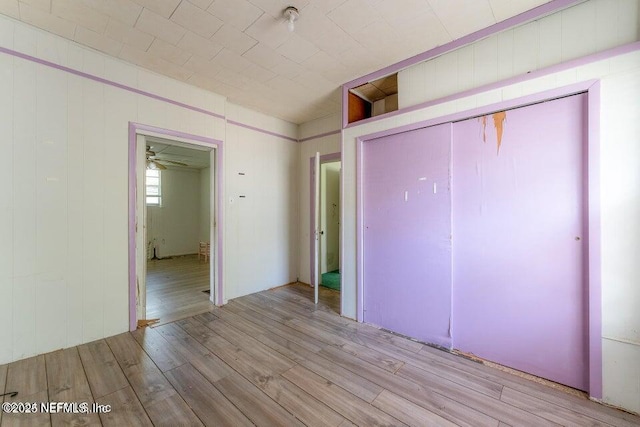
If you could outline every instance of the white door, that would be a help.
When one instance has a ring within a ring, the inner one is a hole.
[[[314,221],[315,247],[315,251],[314,263],[315,267],[314,272],[314,301],[316,305],[318,302],[319,277],[320,265],[320,252],[319,248],[320,234],[320,153],[316,151],[314,162],[314,198],[315,202],[314,206],[315,210]]]

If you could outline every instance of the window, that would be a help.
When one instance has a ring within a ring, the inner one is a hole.
[[[161,206],[161,187],[160,170],[155,169],[146,169],[146,204],[152,206]]]

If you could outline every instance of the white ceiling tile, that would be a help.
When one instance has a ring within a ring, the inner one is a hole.
[[[255,6],[246,0],[215,0],[207,10],[212,14],[226,23],[235,27],[242,31],[243,31],[259,18],[264,12],[259,8]]]
[[[382,16],[372,7],[368,1],[364,0],[349,0],[344,3],[327,14],[329,18],[348,33],[353,33],[365,27]]]
[[[260,82],[265,82],[275,77],[276,73],[272,71],[258,65],[251,63],[248,67],[243,70],[242,74],[248,77],[253,80]]]
[[[20,0],[20,2],[26,4],[30,6],[35,7],[48,12],[51,12],[51,0]]]
[[[326,14],[338,7],[348,0],[309,0],[309,4],[310,5],[304,8],[304,11],[309,8],[309,6],[313,6],[317,8],[322,11],[322,13]]]
[[[131,26],[133,26],[138,18],[142,10],[143,7],[129,0],[82,0],[82,3],[86,6],[94,9],[111,17]]]
[[[326,17],[324,13],[316,7],[310,5],[304,9],[304,15],[302,15],[296,28],[295,33],[310,41],[320,49],[332,55],[358,46],[357,42],[335,23]]]
[[[115,19],[110,19],[106,29],[105,34],[111,39],[125,43],[142,50],[147,50],[153,41],[154,37],[135,28],[129,26]]]
[[[186,82],[196,86],[201,87],[214,92],[223,96],[227,96],[237,90],[237,88],[232,87],[216,80],[206,75],[197,74],[193,74]]]
[[[0,2],[0,14],[6,15],[16,19],[20,19],[19,9],[19,5],[17,0],[5,0]]]
[[[241,73],[252,64],[249,60],[226,48],[223,48],[220,52],[211,62],[221,67],[228,68],[237,72]]]
[[[207,10],[213,2],[213,0],[187,0],[190,2],[195,5],[204,10]]]
[[[457,39],[463,36],[494,24],[496,23],[491,7],[488,0],[428,0],[433,10],[440,20],[452,38]]]
[[[142,31],[153,35],[175,45],[183,37],[186,32],[185,29],[171,21],[147,9],[144,8],[136,24],[136,28]]]
[[[341,83],[341,79],[335,80],[326,73],[332,71],[334,76],[339,73],[348,73],[348,69],[334,57],[323,51],[319,51],[303,62],[302,65],[308,70],[316,71],[322,73],[324,76],[337,83]]]
[[[209,38],[222,27],[223,22],[209,13],[200,9],[187,1],[183,1],[177,8],[170,19],[174,22],[189,30],[206,38]]]
[[[250,2],[267,13],[273,17],[280,19],[283,19],[283,13],[286,7],[291,6],[295,7],[301,10],[308,4],[308,0],[250,0]]]
[[[137,49],[131,46],[124,44],[118,57],[124,60],[138,65],[142,67],[179,80],[184,81],[188,80],[193,73],[193,72],[163,59],[151,55],[146,52]]]
[[[76,24],[58,17],[50,14],[43,10],[23,3],[19,3],[20,13],[20,17],[22,21],[72,40],[76,29]]]
[[[243,54],[243,56],[256,64],[268,69],[271,69],[277,65],[280,61],[281,55],[271,48],[267,46],[262,43],[258,43],[249,50]]]
[[[141,5],[147,9],[151,10],[165,18],[169,18],[180,4],[181,0],[132,0]]]
[[[258,43],[258,41],[247,35],[231,25],[225,24],[211,37],[212,41],[225,47],[241,55]]]
[[[426,0],[403,0],[401,4],[391,1],[380,1],[376,3],[375,8],[383,19],[393,26],[400,26],[414,19],[418,16],[425,14],[434,14]]]
[[[489,0],[495,19],[499,22],[534,8],[548,2],[550,0],[520,0],[516,1],[510,0]]]
[[[291,36],[291,32],[288,32],[286,24],[284,20],[277,20],[267,14],[264,14],[250,26],[245,31],[245,33],[262,43],[273,49],[277,48]]]
[[[294,81],[286,78],[282,76],[278,76],[264,84],[281,93],[288,95],[293,98],[298,99],[305,98],[307,91],[305,87]]]
[[[280,57],[277,64],[271,70],[277,74],[286,78],[291,79],[296,77],[305,71],[304,67],[295,62],[283,57]]]
[[[292,36],[279,47],[277,49],[278,52],[287,58],[293,60],[294,62],[301,63],[315,54],[319,50],[316,46],[294,33]]]
[[[207,76],[208,78],[212,78],[219,72],[220,68],[217,64],[215,64],[208,60],[196,55],[194,55],[184,64],[184,68],[189,70],[195,73],[203,76]]]
[[[81,26],[88,28],[98,33],[103,34],[106,28],[109,19],[108,16],[94,9],[87,7],[75,0],[52,0],[52,14],[69,21],[74,22]]]
[[[234,70],[222,67],[216,75],[215,79],[224,83],[228,85],[236,87],[241,88],[245,87],[251,81],[246,77]]]
[[[378,19],[370,24],[352,34],[355,39],[363,46],[374,51],[377,47],[384,51],[396,49],[402,42],[393,28],[383,19]]]
[[[156,38],[147,51],[150,55],[159,57],[180,66],[184,65],[191,56],[191,53],[168,43],[160,39]]]
[[[330,81],[320,74],[314,71],[305,70],[304,72],[299,75],[292,80],[298,83],[302,86],[308,89],[308,91],[317,93],[321,94],[328,93],[332,91],[336,88],[336,84]]]
[[[184,82],[188,80],[192,73],[184,68],[158,58],[157,62],[155,61],[151,64],[150,68],[161,74]]]
[[[422,46],[422,52],[434,47],[453,40],[439,19],[432,10],[427,13],[415,14],[402,23],[391,24],[398,34],[402,35],[404,44]]]
[[[344,66],[338,67],[333,67],[329,69],[322,69],[321,74],[331,81],[335,82],[338,86],[356,78],[360,76],[356,74],[348,68]]]
[[[222,49],[224,47],[209,39],[204,38],[189,31],[185,35],[178,44],[178,47],[192,53],[200,56],[208,60],[210,60],[218,54]]]
[[[80,26],[75,30],[75,40],[80,43],[113,56],[117,57],[123,45],[121,42],[112,39]]]

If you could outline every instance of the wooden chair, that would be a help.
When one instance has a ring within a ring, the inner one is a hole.
[[[201,256],[203,256],[206,263],[208,261],[210,257],[210,243],[208,242],[199,242],[198,259],[199,261]]]

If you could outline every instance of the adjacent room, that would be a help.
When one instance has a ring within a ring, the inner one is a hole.
[[[0,415],[0,427],[19,425],[358,426],[640,426],[640,113],[640,2],[636,0],[116,0],[0,0]]]
[[[210,310],[213,304],[210,300],[211,290],[211,198],[211,173],[210,150],[197,149],[186,144],[152,137],[145,137],[145,199],[146,207],[144,221],[146,233],[146,296],[144,324],[162,324]]]

